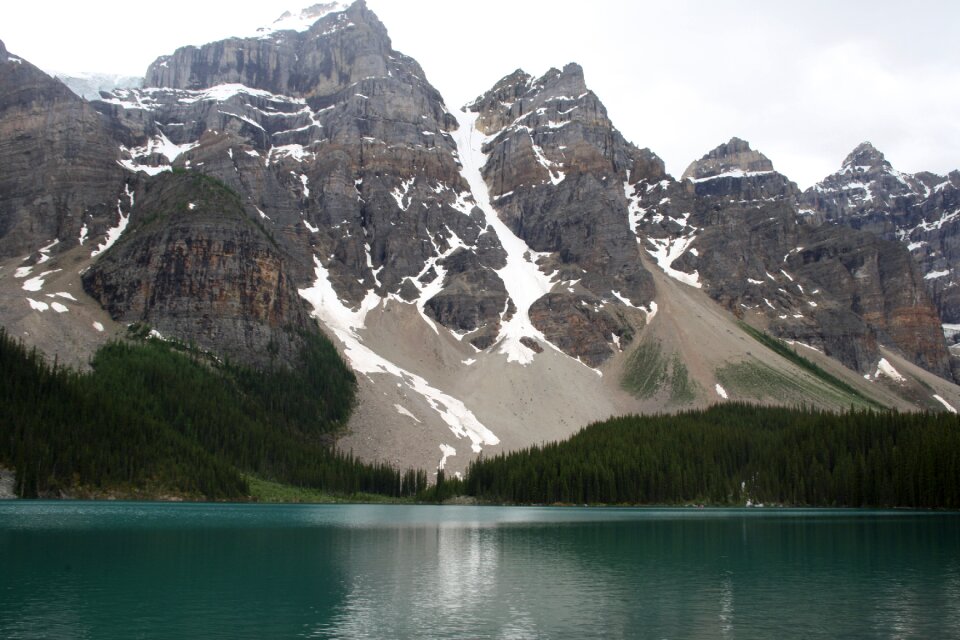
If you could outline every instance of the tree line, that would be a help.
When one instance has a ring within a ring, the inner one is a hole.
[[[52,496],[78,488],[155,495],[171,492],[206,499],[243,499],[250,493],[245,473],[289,485],[348,495],[360,492],[437,501],[461,494],[488,502],[526,504],[688,504],[741,505],[745,502],[805,506],[960,508],[960,417],[951,414],[856,410],[838,413],[806,408],[779,408],[730,403],[674,415],[625,416],[590,425],[569,439],[474,461],[462,479],[439,476],[436,485],[429,488],[427,472],[362,462],[333,446],[353,407],[356,381],[331,344],[320,335],[307,335],[301,361],[291,369],[257,370],[216,360],[172,343],[155,340],[109,343],[92,358],[92,372],[82,373],[50,362],[0,329],[0,463],[17,469],[16,492],[23,497]]]
[[[890,411],[860,410],[838,413],[806,408],[760,407],[736,402],[672,415],[619,417],[591,425],[567,440],[479,460],[471,464],[463,479],[445,479],[433,492],[440,499],[459,494],[499,503],[697,504],[742,505],[746,502],[796,506],[960,508],[960,417],[946,413],[901,413]]]
[[[170,492],[211,499],[242,499],[250,492],[244,473],[283,483],[341,494],[364,492],[398,497],[419,494],[427,487],[427,473],[421,470],[401,471],[389,465],[365,463],[333,448],[336,433],[343,428],[353,407],[356,381],[331,344],[322,335],[307,335],[300,363],[292,369],[257,370],[216,360],[164,341],[114,342],[102,347],[92,359],[92,372],[80,373],[48,361],[34,349],[30,351],[0,328],[0,461],[17,469],[16,493],[24,497],[51,496],[76,488],[131,491],[155,495]]]

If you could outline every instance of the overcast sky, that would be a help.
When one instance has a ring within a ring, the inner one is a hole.
[[[689,163],[732,136],[739,136],[770,157],[777,169],[805,187],[839,168],[844,156],[863,140],[871,140],[899,170],[946,172],[960,167],[960,2],[819,0],[787,3],[771,1],[594,0],[590,2],[531,0],[367,0],[390,31],[394,48],[417,59],[452,109],[479,94],[517,67],[537,75],[574,60],[584,66],[587,82],[604,103],[614,123],[629,140],[662,156],[670,172],[678,177]],[[302,6],[291,0],[172,0],[140,2],[38,0],[0,3],[0,36],[9,50],[48,70],[90,70],[142,75],[152,59],[187,44],[200,44],[269,24],[287,8]]]

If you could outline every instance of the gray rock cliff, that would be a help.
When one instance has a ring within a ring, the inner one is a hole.
[[[740,317],[757,316],[776,335],[815,346],[861,373],[876,367],[879,343],[899,349],[911,360],[941,376],[950,376],[949,356],[938,328],[937,312],[923,286],[923,280],[900,245],[885,242],[871,233],[812,223],[798,212],[799,189],[783,175],[776,172],[768,159],[736,137],[692,164],[681,182],[639,183],[633,190],[638,231],[661,266],[671,269],[679,277],[703,287],[708,294]]]
[[[852,151],[843,162],[841,169],[810,188],[802,195],[802,206],[812,214],[853,228],[872,232],[886,239],[900,242],[906,246],[919,266],[927,289],[933,298],[944,323],[960,323],[960,278],[956,269],[960,264],[960,172],[955,171],[943,177],[930,173],[907,174],[897,171],[873,145],[866,141]]]
[[[123,192],[126,176],[117,162],[119,152],[112,123],[57,80],[0,46],[0,258],[31,254],[32,261],[41,257],[36,253],[42,246],[55,253],[76,246],[83,239],[100,234],[117,223],[117,201]]]

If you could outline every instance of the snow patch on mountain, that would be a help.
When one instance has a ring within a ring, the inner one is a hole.
[[[371,291],[355,310],[349,308],[338,297],[329,278],[329,272],[315,256],[315,281],[312,287],[299,290],[299,294],[314,306],[313,315],[325,324],[343,344],[346,359],[357,373],[366,375],[381,374],[396,376],[411,390],[422,396],[458,438],[469,438],[473,452],[480,452],[484,446],[496,445],[500,442],[496,435],[481,423],[462,401],[447,394],[428,383],[425,379],[402,368],[384,358],[362,343],[359,332],[364,328],[367,314],[382,303],[382,299]]]
[[[43,271],[40,275],[25,281],[22,287],[23,290],[31,292],[37,292],[41,291],[45,281],[45,278],[50,275],[59,271],[61,269],[53,269],[55,270]]]
[[[899,373],[885,358],[881,358],[878,363],[878,366],[874,376],[876,378],[883,375],[898,383],[902,383],[906,381],[906,378]]]
[[[954,414],[958,413],[957,409],[954,407],[938,394],[934,394],[932,397],[945,407],[948,411]]]
[[[506,354],[508,362],[516,362],[524,366],[533,361],[535,354],[519,341],[525,337],[531,337],[542,343],[550,344],[539,330],[534,327],[529,316],[529,309],[535,301],[550,291],[552,287],[552,279],[541,271],[534,261],[537,256],[522,239],[518,237],[502,222],[491,204],[488,189],[480,171],[486,163],[486,155],[482,151],[483,146],[491,137],[483,135],[476,127],[477,113],[465,110],[459,114],[460,126],[454,135],[462,168],[461,173],[469,185],[475,202],[484,213],[488,224],[493,228],[507,254],[507,265],[497,271],[517,309],[512,318],[502,323],[499,336],[500,344],[499,353]]]
[[[326,3],[319,3],[306,8],[300,8],[287,10],[269,26],[258,28],[252,36],[263,39],[268,38],[281,31],[290,31],[303,32],[307,31],[319,20],[333,13],[341,13],[347,9],[350,4],[338,2],[330,2]],[[340,23],[347,16],[340,16]],[[346,25],[335,25],[341,28]]]
[[[91,252],[91,257],[96,257],[107,250],[114,245],[121,236],[129,224],[129,212],[125,215],[122,209],[122,200],[118,198],[117,205],[117,210],[119,218],[117,225],[109,229],[106,234],[104,240],[95,250]],[[127,187],[129,196],[129,187]]]
[[[684,254],[695,240],[695,236],[692,234],[688,236],[677,238],[647,238],[647,240],[654,248],[646,250],[655,260],[662,270],[670,277],[695,288],[702,288],[698,272],[686,273],[673,268],[672,264]]]
[[[134,173],[142,171],[152,176],[167,171],[171,171],[171,164],[182,154],[198,146],[198,142],[178,145],[170,141],[164,133],[160,133],[149,139],[146,144],[138,147],[128,148],[121,144],[120,149],[121,153],[129,156],[117,161],[120,165]],[[168,160],[166,164],[149,164],[140,161],[146,159],[148,163],[157,155],[162,156]]]
[[[449,457],[456,455],[456,449],[449,445],[444,444],[440,444],[439,447],[441,451],[442,455],[437,468],[439,470],[444,470],[446,462]]]
[[[688,177],[687,179],[695,183],[701,183],[726,178],[733,178],[740,179],[773,174],[775,171],[745,171],[741,169],[733,169],[719,174],[698,178]]]

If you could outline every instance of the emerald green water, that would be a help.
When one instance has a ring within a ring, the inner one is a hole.
[[[960,514],[809,510],[579,509],[470,507],[229,505],[118,503],[0,502],[0,638],[779,638],[960,638]]]

